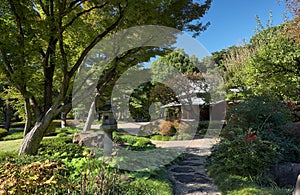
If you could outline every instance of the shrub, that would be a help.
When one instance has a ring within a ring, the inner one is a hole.
[[[250,97],[244,101],[232,107],[228,112],[228,124],[222,131],[221,136],[227,139],[232,140],[236,137],[241,135],[245,137],[248,141],[254,137],[257,137],[265,141],[271,142],[273,146],[279,153],[283,155],[281,159],[294,159],[294,161],[300,157],[300,154],[288,134],[285,130],[287,126],[291,119],[290,113],[287,107],[277,99],[275,97],[268,95],[264,95],[260,96],[254,96]]]
[[[38,155],[46,156],[47,157],[51,159],[64,158],[73,159],[71,158],[79,157],[83,157],[83,153],[84,149],[77,144],[73,144],[72,141],[72,137],[58,137],[54,138],[47,138],[42,140],[40,147],[38,151]]]
[[[9,134],[1,139],[4,141],[13,140],[19,139],[22,139],[24,137],[24,133],[22,132],[14,132],[16,133]]]
[[[24,128],[25,124],[25,122],[21,122],[23,121],[19,122],[13,122],[11,125],[12,128]]]
[[[277,99],[272,96],[264,95],[262,96],[253,96],[234,106],[228,111],[228,124],[222,131],[222,138],[219,144],[213,147],[211,155],[207,161],[207,168],[208,172],[213,178],[217,178],[216,181],[217,185],[231,186],[234,188],[239,189],[238,185],[232,185],[229,180],[224,179],[233,176],[248,178],[260,178],[262,173],[268,168],[276,163],[283,161],[299,161],[300,153],[297,147],[284,132],[283,129],[290,120],[290,115],[285,106]],[[274,183],[270,178],[265,179],[264,185]],[[261,179],[254,179],[257,182]]]
[[[144,147],[145,146],[152,145],[151,141],[149,140],[151,139],[145,138],[138,138],[137,141],[132,145],[135,146]]]
[[[0,139],[6,136],[7,134],[8,136],[8,131],[6,129],[0,128]]]
[[[8,159],[16,158],[18,156],[17,153],[18,152],[0,152],[0,163],[7,162]]]
[[[126,174],[132,181],[128,182],[124,182],[119,185],[120,186],[119,188],[121,193],[120,194],[130,195],[134,194],[145,195],[151,194],[156,195],[169,195],[173,194],[172,184],[171,183],[168,177],[168,175],[165,169],[161,168],[154,171],[153,170],[139,171],[127,173]]]
[[[209,126],[210,121],[204,120],[206,121],[199,121],[198,127],[197,130],[200,135],[204,135],[206,133]]]
[[[71,135],[73,134],[78,133],[78,129],[70,127],[66,127],[62,128],[56,128],[55,132],[52,134],[56,134],[56,136],[61,137],[68,136],[66,135]]]
[[[138,139],[138,137],[136,136],[128,135],[124,135],[120,137],[127,143],[132,145],[136,143]]]
[[[123,183],[120,188],[122,189],[122,194],[126,195],[130,195],[134,194],[139,195],[146,195],[150,194],[155,195],[168,195],[173,194],[173,192],[172,187],[170,183],[166,181],[159,181],[152,179],[137,179],[132,182],[128,183]]]
[[[114,136],[113,139],[114,142],[120,145],[122,145],[126,142],[122,137],[118,136]]]
[[[168,141],[173,137],[169,136],[157,135],[155,135],[151,137],[152,140],[167,141]]]
[[[162,121],[159,126],[159,134],[164,135],[166,135],[171,136],[175,134],[177,130],[176,127],[178,128],[178,123],[176,122],[166,121]]]
[[[127,147],[128,150],[141,151],[145,150],[154,149],[155,147],[154,143],[153,145],[150,139],[148,138],[140,137],[138,138],[137,138],[135,143],[130,146]]]
[[[0,192],[4,194],[46,194],[67,193],[71,186],[68,181],[64,176],[66,172],[66,169],[62,163],[46,161],[42,163],[40,162],[34,162],[30,164],[21,166],[16,165],[11,163],[7,163],[0,167],[0,172],[2,173],[0,179]]]
[[[250,130],[254,133],[259,134],[265,138],[267,138],[270,134],[280,134],[287,123],[291,120],[291,116],[289,111],[285,105],[279,101],[276,97],[269,95],[263,95],[259,96],[252,96],[248,98],[244,101],[236,105],[229,109],[227,114],[228,124],[225,128],[223,132],[223,136],[227,138],[231,138],[226,136],[226,130],[229,129],[229,130],[236,127],[245,130]]]
[[[191,140],[193,138],[191,134],[186,133],[183,133],[176,135],[171,138],[171,140]]]
[[[74,186],[74,191],[81,194],[120,194],[124,193],[120,190],[121,182],[121,174],[117,168],[113,168],[112,161],[109,162],[102,159],[91,157],[86,157],[82,158],[75,158],[70,160],[66,159],[62,160],[67,166],[70,173],[69,178],[72,183],[72,186]]]
[[[273,164],[279,161],[278,156],[279,154],[276,149],[272,143],[259,139],[254,142],[247,142],[243,136],[240,136],[233,140],[228,140],[224,139],[217,145],[212,148],[212,155],[208,159],[208,173],[212,176],[217,176],[217,175],[225,172],[231,175],[236,175],[246,177],[251,176],[255,176],[263,172],[267,168]]]

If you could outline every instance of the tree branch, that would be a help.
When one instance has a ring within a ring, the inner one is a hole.
[[[39,0],[39,2],[44,13],[48,16],[50,15],[48,10],[45,9],[45,4],[41,1],[43,0]]]
[[[25,53],[24,49],[25,45],[24,39],[25,41],[25,37],[22,25],[22,17],[24,18],[25,16],[21,15],[23,16],[18,15],[21,14],[17,10],[16,6],[13,0],[9,0],[9,1],[13,15],[15,16],[17,26],[19,33],[17,41],[19,45],[20,53],[20,57],[19,62],[21,66],[25,66]],[[21,8],[20,2],[19,1],[18,4],[20,10]]]
[[[120,5],[119,6],[120,14],[116,21],[103,32],[96,37],[85,49],[81,54],[79,58],[75,64],[71,69],[69,72],[69,77],[72,77],[78,69],[81,64],[88,53],[92,48],[108,34],[119,25],[120,22],[123,17],[124,12]]]
[[[67,75],[68,74],[67,70],[68,66],[67,57],[66,57],[67,55],[64,49],[63,34],[63,30],[62,23],[64,6],[61,2],[62,1],[58,0],[58,5],[59,9],[58,14],[58,36],[60,52],[62,57],[63,62],[63,66],[62,71],[63,69],[63,75]]]
[[[35,116],[36,121],[37,121],[40,119],[37,117],[41,116],[41,112],[42,112],[40,107],[39,107],[37,102],[34,96],[32,94],[29,98],[30,104],[32,106]]]
[[[81,4],[85,2],[87,0],[76,0],[72,2],[71,2],[69,6],[69,10],[70,8],[71,10],[76,8]]]
[[[2,60],[3,60],[6,67],[5,71],[6,69],[6,71],[9,76],[9,78],[13,78],[13,76],[14,72],[12,67],[7,57],[7,55],[3,48],[1,47],[0,48],[0,51],[2,56]],[[2,45],[2,43],[0,43],[0,46],[3,46]]]
[[[104,4],[92,7],[88,9],[81,12],[77,13],[75,17],[71,19],[71,21],[67,23],[67,24],[62,27],[62,30],[65,31],[65,29],[72,25],[78,18],[85,14],[90,12],[95,9],[100,9],[104,7],[104,6],[108,4],[106,1]],[[62,17],[63,16],[67,14],[71,12],[65,12],[67,13],[63,13]]]

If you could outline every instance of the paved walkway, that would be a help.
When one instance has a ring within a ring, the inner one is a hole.
[[[179,162],[172,165],[168,168],[168,172],[173,182],[175,187],[174,192],[175,195],[220,195],[221,193],[217,191],[217,189],[212,180],[212,179],[207,176],[204,166],[205,161],[206,157],[210,154],[210,150],[213,145],[217,143],[216,139],[208,138],[204,138],[202,139],[195,139],[191,141],[171,141],[173,142],[153,141],[153,142],[157,147],[168,148],[172,148],[185,149],[184,156],[184,160]]]

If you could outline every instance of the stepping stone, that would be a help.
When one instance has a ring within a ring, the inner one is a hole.
[[[190,154],[188,153],[184,155],[184,158],[190,160],[197,160],[202,159],[198,156],[193,154]]]
[[[202,184],[207,183],[211,183],[211,180],[206,177],[202,175],[203,176],[195,175],[186,175],[182,174],[180,175],[174,175],[174,178],[178,181],[185,184],[204,183]]]
[[[200,188],[196,189],[188,190],[187,193],[189,193],[202,192],[206,190],[203,188]]]
[[[177,163],[178,165],[183,166],[200,166],[204,165],[202,161],[201,163],[200,159],[198,162],[192,161],[182,161]]]
[[[196,171],[192,168],[190,167],[174,167],[176,168],[172,168],[170,171],[177,173],[188,173]]]

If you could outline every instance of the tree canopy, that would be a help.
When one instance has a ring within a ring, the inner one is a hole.
[[[284,25],[273,27],[263,30],[251,38],[250,43],[243,46],[228,50],[228,53],[223,62],[225,66],[225,74],[226,84],[228,89],[235,88],[239,88],[242,90],[241,94],[247,95],[247,93],[262,94],[272,94],[281,99],[287,99],[297,101],[299,101],[300,84],[300,74],[299,70],[300,64],[300,47],[299,42],[295,41],[293,36],[286,33],[290,28],[290,24],[284,24]]]
[[[181,30],[193,32],[195,36],[207,28],[208,24],[204,24],[198,19],[202,18],[210,6],[211,0],[207,0],[202,5],[189,0],[180,1],[176,0],[161,1],[119,0],[112,1],[96,0],[26,0],[22,1],[16,0],[3,0],[0,6],[0,54],[0,71],[4,74],[11,88],[15,89],[22,97],[26,115],[26,126],[24,130],[25,137],[21,148],[20,153],[35,154],[40,142],[51,122],[60,112],[70,109],[70,97],[74,75],[89,52],[98,42],[115,32],[134,26],[151,24],[168,26]],[[30,124],[34,122],[34,126],[30,129]]]

